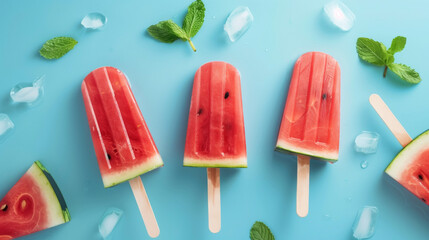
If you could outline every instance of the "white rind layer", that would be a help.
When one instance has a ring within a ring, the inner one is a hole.
[[[46,209],[47,213],[46,214],[48,217],[48,221],[44,227],[45,228],[53,227],[64,223],[70,220],[66,219],[63,212],[58,198],[51,184],[37,164],[33,164],[31,168],[27,172],[33,179],[37,184],[40,189],[41,193],[40,194],[43,198],[43,200],[46,205]]]
[[[279,140],[278,139],[276,148],[280,150],[288,151],[294,153],[304,155],[306,155],[318,158],[325,159],[328,161],[333,162],[337,161],[339,156],[338,151],[314,151],[307,148],[301,148],[290,144],[285,141],[281,140]]]
[[[105,188],[111,187],[123,182],[134,178],[141,175],[142,174],[148,172],[164,165],[160,155],[158,154],[157,154],[152,157],[148,159],[144,162],[138,165],[133,166],[126,170],[125,170],[118,172],[117,171],[113,173],[101,173],[103,182]]]
[[[247,158],[245,155],[244,157],[230,158],[225,158],[221,159],[217,158],[214,159],[210,158],[199,158],[185,157],[184,160],[184,166],[193,167],[203,167],[224,168],[247,168]]]
[[[396,157],[392,161],[386,169],[385,172],[398,182],[401,179],[402,173],[408,169],[411,164],[412,166],[414,161],[419,160],[415,156],[422,152],[422,150],[429,149],[429,130],[423,133],[416,138],[400,151]]]

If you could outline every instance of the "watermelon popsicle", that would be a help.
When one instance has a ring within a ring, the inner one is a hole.
[[[308,214],[309,177],[309,163],[310,157],[321,159],[331,162],[337,161],[339,152],[340,108],[340,69],[336,60],[327,54],[319,52],[309,52],[304,54],[297,60],[294,68],[284,112],[278,136],[276,147],[276,151],[286,152],[298,155],[297,196],[297,212],[299,216],[303,217]]]
[[[242,103],[240,80],[240,73],[231,65],[224,62],[209,62],[200,67],[195,74],[189,115],[184,157],[184,166],[199,167],[206,167],[208,176],[209,229],[213,232],[218,232],[220,229],[220,184],[219,167],[236,168],[234,167],[243,168],[247,167],[247,160]]]
[[[86,76],[82,84],[82,92],[94,147],[104,186],[107,188],[129,180],[145,224],[150,236],[155,238],[159,233],[159,229],[141,180],[139,175],[162,166],[163,162],[153,140],[134,97],[127,79],[125,75],[118,69],[111,67],[102,67],[93,71]]]

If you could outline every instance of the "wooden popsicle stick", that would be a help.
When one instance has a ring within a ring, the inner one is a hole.
[[[142,181],[140,177],[141,176],[139,176],[135,178],[130,180],[129,181],[131,187],[138,206],[149,236],[152,238],[155,238],[159,236],[160,232],[160,230],[153,211],[151,206]]]
[[[209,224],[209,228],[212,233],[218,233],[221,228],[221,213],[220,190],[220,168],[207,168],[208,195],[208,208]]]
[[[412,140],[412,139],[398,120],[394,115],[389,108],[381,98],[380,96],[376,94],[372,94],[369,99],[370,103],[387,126],[402,146],[404,147],[409,144]]]
[[[306,217],[308,213],[309,205],[309,186],[310,164],[310,157],[308,156],[302,155],[298,155],[297,158],[297,190],[296,209],[297,215],[301,217]]]

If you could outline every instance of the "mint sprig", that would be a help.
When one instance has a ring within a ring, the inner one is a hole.
[[[365,61],[372,64],[379,66],[385,66],[384,70],[383,77],[386,77],[387,71],[389,69],[396,74],[403,80],[409,83],[414,84],[420,83],[421,79],[418,73],[413,69],[407,65],[394,63],[395,59],[393,54],[400,52],[404,49],[406,42],[406,37],[398,36],[392,40],[391,47],[387,50],[384,44],[380,42],[376,41],[372,39],[362,37],[357,39],[356,48],[357,52],[360,58]]]
[[[147,28],[148,33],[153,37],[158,40],[165,43],[171,43],[179,39],[183,41],[188,41],[194,52],[196,52],[196,48],[191,40],[191,38],[195,36],[202,26],[204,22],[205,12],[205,6],[201,0],[197,0],[189,5],[188,10],[183,22],[182,27],[179,26],[171,20],[163,21],[160,22]]]
[[[78,42],[74,39],[70,37],[56,37],[52,39],[51,39],[44,43],[42,47],[39,51],[40,55],[47,59],[56,59],[60,58],[66,54],[68,52],[74,48],[74,47]]]
[[[253,225],[250,231],[250,239],[253,240],[275,240],[274,236],[269,228],[264,223],[257,221],[253,224]]]

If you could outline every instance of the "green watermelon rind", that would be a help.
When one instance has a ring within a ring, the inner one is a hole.
[[[51,175],[40,161],[35,161],[32,167],[28,171],[31,175],[35,181],[37,181],[38,186],[41,190],[43,192],[42,196],[46,198],[47,202],[47,206],[49,210],[55,213],[49,217],[53,218],[55,219],[50,219],[51,225],[53,220],[55,222],[50,227],[53,226],[68,222],[71,220],[71,217],[67,206],[63,196],[58,186],[55,181]]]
[[[304,155],[309,156],[315,158],[319,160],[326,161],[332,163],[334,163],[338,161],[338,158],[327,158],[323,156],[314,154],[303,153],[303,152],[293,150],[289,149],[286,149],[278,145],[277,145],[275,149],[277,151],[282,153],[286,153],[294,155]]]
[[[139,169],[137,170],[129,170],[125,172],[120,172],[115,175],[119,175],[117,177],[113,176],[114,174],[105,174],[105,175],[102,179],[105,188],[107,188],[112,187],[124,182],[128,181],[141,175],[148,172],[164,166],[164,164],[159,154],[158,154],[153,157],[147,160],[148,161],[153,163],[151,164],[147,164],[147,162],[144,163],[139,166],[133,168]]]
[[[238,159],[232,159],[228,160],[222,159],[221,160],[215,159],[196,159],[189,157],[185,157],[184,159],[183,166],[188,167],[195,167],[216,168],[247,168],[247,157],[242,157]]]
[[[406,166],[410,165],[416,159],[411,157],[406,157],[410,154],[419,154],[422,147],[427,147],[429,142],[429,130],[426,130],[418,136],[413,140],[398,153],[385,170],[387,174],[396,180],[399,180],[401,175],[403,171],[407,169]]]

